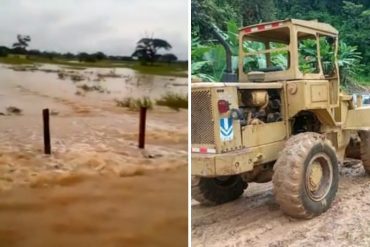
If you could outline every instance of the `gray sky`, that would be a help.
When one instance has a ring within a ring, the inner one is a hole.
[[[54,0],[50,1],[44,0],[0,0],[0,45],[11,46],[16,40],[16,34],[30,35],[32,40],[29,49],[36,49],[52,51],[77,53],[82,51],[91,52],[102,51],[110,55],[131,55],[138,40],[147,35],[167,40],[173,47],[171,52],[183,60],[187,59],[187,23],[188,7],[187,0]]]

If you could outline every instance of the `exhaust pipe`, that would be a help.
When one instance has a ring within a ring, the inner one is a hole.
[[[211,25],[211,30],[215,36],[215,37],[225,49],[226,57],[226,69],[223,75],[222,82],[236,82],[237,80],[237,76],[236,74],[232,72],[232,53],[230,45],[227,42],[217,29],[218,29],[215,25]]]

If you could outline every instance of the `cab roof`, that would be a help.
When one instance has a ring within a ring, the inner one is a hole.
[[[332,25],[325,23],[319,22],[316,20],[310,20],[291,19],[287,19],[283,20],[280,20],[269,22],[260,23],[244,27],[238,30],[243,31],[247,33],[257,31],[263,31],[272,28],[276,28],[285,24],[290,24],[304,27],[312,29],[326,33],[329,33],[333,35],[338,35],[338,30],[333,27]]]

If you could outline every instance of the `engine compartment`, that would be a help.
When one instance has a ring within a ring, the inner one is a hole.
[[[239,119],[241,119],[241,126],[250,125],[256,125],[260,124],[278,122],[283,120],[281,109],[281,97],[279,89],[258,89],[254,90],[246,89],[239,89],[238,92],[239,109],[238,110]]]

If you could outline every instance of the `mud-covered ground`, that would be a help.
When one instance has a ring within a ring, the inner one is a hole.
[[[340,181],[337,196],[330,209],[322,215],[310,220],[297,220],[283,214],[274,200],[271,183],[261,184],[251,184],[242,197],[233,202],[214,207],[203,207],[193,200],[192,205],[192,246],[268,246],[272,247],[293,246],[370,246],[370,177],[366,175],[360,162],[351,161],[340,168]]]
[[[86,92],[83,96],[75,94],[74,82],[67,79],[58,79],[57,73],[37,71],[15,71],[4,66],[0,67],[0,246],[187,246],[187,110],[174,111],[166,107],[155,106],[154,110],[148,112],[147,123],[146,148],[142,150],[137,148],[139,113],[115,106],[114,98],[122,92],[135,98],[135,92],[127,88],[127,75],[121,75],[113,81],[98,81],[93,83],[112,84],[110,93]],[[50,108],[53,113],[50,117],[52,152],[50,156],[43,154],[42,120],[41,113],[43,108]],[[140,80],[150,94],[151,81],[147,86],[145,79]],[[178,78],[163,78],[170,83]],[[153,79],[158,85],[162,77]],[[135,75],[131,75],[130,80],[135,80]]]

